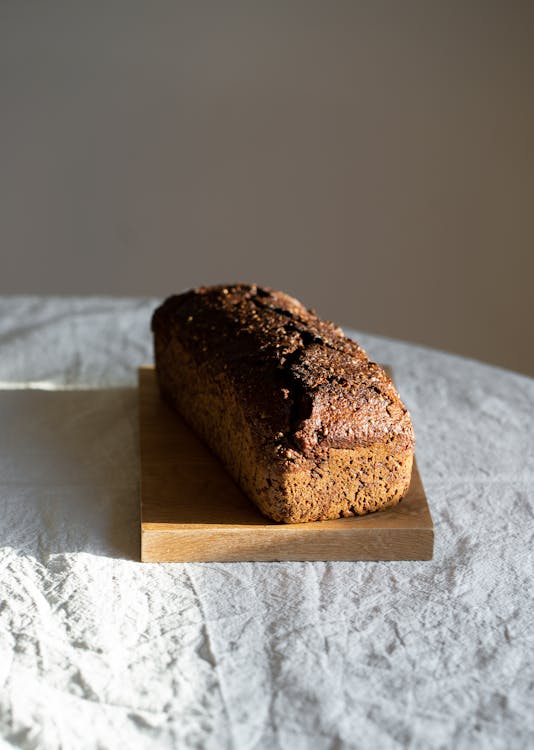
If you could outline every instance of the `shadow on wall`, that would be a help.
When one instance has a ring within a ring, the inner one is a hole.
[[[71,391],[18,390],[0,390],[0,414],[2,424],[10,427],[2,430],[0,440],[0,547],[8,546],[43,559],[53,554],[81,551],[104,556],[139,560],[139,519],[137,425],[137,390],[133,388],[108,389]]]

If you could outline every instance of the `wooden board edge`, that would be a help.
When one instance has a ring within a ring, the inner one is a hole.
[[[336,531],[330,534],[321,530],[321,540],[312,534],[306,539],[291,539],[281,548],[280,541],[276,540],[276,550],[274,541],[232,533],[220,534],[218,528],[208,535],[204,530],[185,530],[161,531],[143,530],[141,534],[141,562],[148,562],[298,562],[329,561],[423,561],[433,559],[434,529],[396,530],[387,532],[387,543],[382,542],[378,530],[360,542],[353,533]],[[221,544],[217,544],[217,536],[224,537]]]

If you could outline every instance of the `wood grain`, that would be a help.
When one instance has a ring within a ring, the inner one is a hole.
[[[409,493],[398,506],[385,511],[358,517],[300,524],[278,524],[263,516],[234,483],[218,460],[175,412],[160,400],[154,367],[139,367],[139,410],[140,444],[141,560],[147,562],[228,561],[379,560],[424,560],[433,558],[433,525],[420,476],[415,463]]]

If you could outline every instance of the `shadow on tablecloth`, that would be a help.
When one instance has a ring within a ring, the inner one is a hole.
[[[11,547],[21,552],[43,558],[59,553],[83,552],[110,557],[139,559],[139,532],[137,390],[133,388],[109,388],[90,390],[0,390],[0,547]]]

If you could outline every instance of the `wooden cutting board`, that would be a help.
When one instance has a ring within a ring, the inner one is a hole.
[[[421,479],[415,463],[409,493],[397,507],[365,516],[299,524],[278,524],[263,516],[235,484],[217,459],[173,410],[160,400],[154,367],[139,367],[141,561],[153,562],[218,561],[389,560],[429,560],[433,553],[433,525]]]

